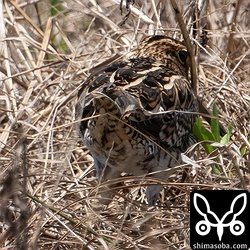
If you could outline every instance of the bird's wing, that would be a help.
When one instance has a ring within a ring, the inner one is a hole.
[[[181,147],[186,135],[190,132],[195,116],[192,112],[196,111],[196,101],[189,82],[185,77],[177,75],[166,67],[150,58],[136,58],[126,62],[119,62],[103,67],[93,74],[83,83],[82,88],[79,92],[79,97],[78,106],[80,106],[81,117],[88,117],[95,114],[95,109],[92,101],[99,94],[104,95],[116,103],[120,111],[121,117],[118,118],[123,120],[137,129],[149,136],[158,143],[165,144],[171,146]]]

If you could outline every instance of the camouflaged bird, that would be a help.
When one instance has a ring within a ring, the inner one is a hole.
[[[196,119],[198,107],[196,98],[191,88],[188,76],[190,57],[183,43],[168,37],[160,35],[155,35],[143,39],[131,58],[115,62],[102,67],[95,72],[83,83],[79,93],[76,108],[76,117],[78,121],[78,129],[83,140],[93,157],[98,176],[101,182],[118,178],[122,172],[142,176],[151,172],[153,177],[165,180],[173,173],[173,167],[181,163],[181,154],[194,142],[191,134],[193,125]],[[148,186],[146,192],[149,205],[154,205],[163,186]],[[107,199],[113,197],[108,192],[102,196]]]

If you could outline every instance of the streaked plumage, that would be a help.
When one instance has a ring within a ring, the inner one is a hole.
[[[136,175],[144,175],[148,173],[157,172],[152,176],[165,180],[174,171],[163,171],[173,167],[180,163],[180,156],[193,142],[191,134],[192,128],[196,118],[197,106],[197,101],[188,81],[188,71],[189,57],[185,45],[171,38],[164,36],[151,36],[145,38],[134,52],[131,58],[115,62],[100,68],[95,72],[83,83],[79,93],[76,108],[76,119],[88,118],[78,123],[78,128],[84,143],[88,148],[93,157],[98,176],[102,181],[109,180],[119,177],[122,172],[130,173]],[[149,186],[147,192],[149,206],[156,202],[161,186]]]

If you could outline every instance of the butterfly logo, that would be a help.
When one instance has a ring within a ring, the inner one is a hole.
[[[217,228],[217,234],[220,242],[224,232],[224,227],[229,227],[231,233],[236,236],[243,234],[245,230],[245,226],[242,221],[238,220],[237,221],[237,217],[243,212],[246,207],[247,203],[247,197],[246,193],[238,194],[233,200],[230,207],[230,210],[223,215],[220,220],[217,215],[212,211],[211,212],[210,206],[206,198],[202,195],[198,193],[194,193],[193,203],[196,210],[203,218],[196,224],[195,229],[198,234],[202,236],[208,235],[212,227]],[[236,204],[240,202],[240,199],[243,199],[243,204],[241,208],[236,208]],[[225,223],[226,219],[232,218],[230,222]],[[198,204],[199,201],[200,207]],[[203,203],[203,206],[200,205]]]

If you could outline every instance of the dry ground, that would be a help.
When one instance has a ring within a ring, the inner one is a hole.
[[[250,6],[249,1],[212,0],[208,1],[178,0],[180,10],[193,42],[198,67],[198,94],[209,110],[214,102],[218,105],[221,125],[227,127],[230,122],[234,125],[230,143],[219,147],[213,154],[207,155],[201,145],[196,145],[194,158],[184,166],[189,170],[185,183],[181,180],[184,167],[179,165],[177,174],[165,182],[165,186],[157,206],[150,208],[146,205],[143,189],[145,182],[140,182],[138,177],[124,177],[125,185],[121,190],[113,190],[118,194],[108,207],[101,206],[96,198],[98,193],[98,183],[96,179],[92,159],[76,133],[74,125],[74,109],[77,91],[81,82],[88,76],[91,68],[118,54],[124,54],[137,44],[145,34],[164,34],[181,39],[181,32],[177,23],[170,1],[153,0],[149,1],[135,0],[130,16],[123,26],[119,26],[128,12],[124,5],[122,16],[118,0],[75,0],[63,1],[56,6],[56,1],[43,1],[6,0],[0,4],[0,155],[0,249],[189,249],[189,193],[195,189],[250,189],[249,181],[250,165],[250,128],[249,124],[250,110],[250,78],[249,74],[250,48]],[[213,173],[210,166],[216,161],[222,171],[218,174]]]

